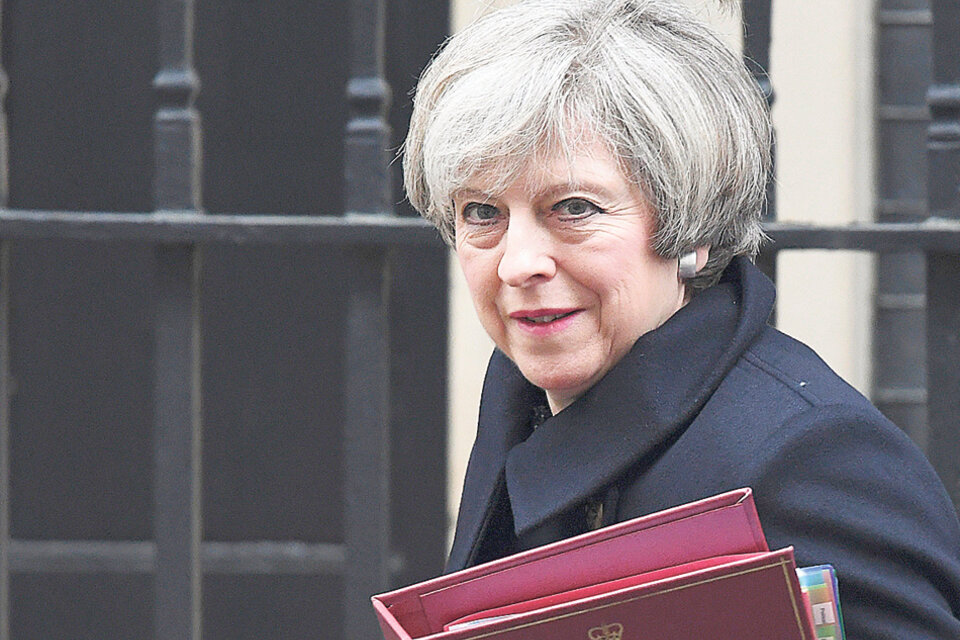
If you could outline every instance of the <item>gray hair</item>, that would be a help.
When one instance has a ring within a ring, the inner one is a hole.
[[[587,135],[597,136],[620,162],[626,178],[642,189],[658,218],[652,247],[663,257],[674,258],[694,248],[710,245],[710,260],[691,283],[695,289],[711,285],[735,255],[756,255],[763,237],[760,221],[769,169],[772,130],[764,98],[740,59],[723,44],[717,35],[675,0],[527,0],[487,15],[450,39],[425,71],[418,85],[409,132],[404,147],[405,186],[412,205],[452,243],[456,230],[451,196],[473,178],[493,179],[495,188],[505,189],[531,161],[545,153],[574,153]]]

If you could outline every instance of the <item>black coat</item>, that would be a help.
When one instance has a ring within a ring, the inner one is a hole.
[[[469,463],[448,571],[456,570],[582,531],[585,527],[584,505],[603,504],[603,524],[620,521],[737,488],[752,486],[763,527],[771,549],[794,545],[799,566],[829,563],[837,569],[846,630],[849,640],[927,638],[960,640],[960,532],[956,512],[936,474],[914,444],[807,347],[766,325],[774,300],[773,285],[746,259],[733,261],[719,284],[701,293],[659,328],[641,337],[628,354],[601,381],[556,416],[549,417],[543,392],[526,381],[512,362],[497,350],[491,359],[483,389],[478,432]]]

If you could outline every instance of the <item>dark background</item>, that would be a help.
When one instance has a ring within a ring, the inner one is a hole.
[[[151,245],[22,239],[10,247],[11,537],[16,540],[150,540],[153,536],[153,335],[154,250]],[[203,540],[342,542],[343,309],[349,280],[343,248],[209,245],[202,248]],[[343,165],[348,41],[348,3],[307,0],[196,2],[195,65],[202,84],[197,103],[203,130],[203,208],[210,213],[339,215],[343,212]],[[41,2],[22,0],[3,2],[3,64],[9,76],[10,207],[18,209],[145,213],[153,208],[153,119],[157,104],[151,83],[158,70],[157,7],[150,1]],[[393,543],[406,568],[395,577],[398,586],[439,573],[445,553],[446,251],[436,248],[395,250],[392,258],[391,347],[392,369]],[[127,574],[14,573],[11,578],[11,637],[18,639],[145,638],[153,636],[153,577]],[[340,576],[206,576],[203,586],[204,638],[341,638],[344,634]],[[396,144],[402,140],[413,86],[421,68],[448,30],[446,0],[394,0],[388,4],[388,47],[387,76],[394,93],[391,116]],[[397,212],[410,216],[395,177]]]

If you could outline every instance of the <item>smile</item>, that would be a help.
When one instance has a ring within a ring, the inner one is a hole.
[[[525,321],[537,324],[546,324],[571,315],[576,312],[574,311],[563,313],[538,316],[525,316],[521,318],[524,322]]]
[[[564,330],[582,310],[577,308],[546,308],[533,310],[518,310],[508,315],[517,322],[520,327],[536,336],[546,336]]]

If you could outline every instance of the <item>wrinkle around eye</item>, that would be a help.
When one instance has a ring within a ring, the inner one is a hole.
[[[588,199],[580,197],[572,197],[560,201],[551,207],[551,211],[567,217],[571,220],[581,220],[586,219],[596,214],[605,213],[604,209],[595,203]],[[570,211],[571,205],[574,208],[582,208],[585,210],[578,212]]]
[[[466,224],[478,226],[483,226],[492,224],[498,221],[503,215],[499,208],[489,203],[475,202],[468,202],[462,208],[460,217]],[[484,217],[484,215],[489,215],[489,217]],[[483,212],[482,216],[479,212]]]
[[[479,248],[488,248],[497,245],[503,235],[505,225],[499,220],[495,219],[489,223],[474,223],[461,219],[457,225],[457,245],[467,245]]]

